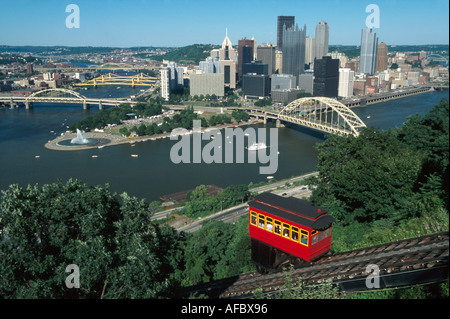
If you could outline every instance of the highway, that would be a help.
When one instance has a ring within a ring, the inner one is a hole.
[[[291,183],[301,181],[309,177],[318,175],[318,172],[308,173],[308,174],[277,182],[267,185],[250,189],[251,193],[260,193],[268,191],[273,191],[273,193],[281,196],[302,198],[304,197],[308,198],[311,194],[311,190],[309,190],[307,186],[301,185],[287,188],[285,187],[286,183]],[[203,218],[195,220],[191,223],[182,226],[177,228],[178,231],[190,232],[194,232],[198,230],[202,227],[202,223],[208,220],[219,220],[225,222],[236,222],[240,217],[248,212],[248,203],[244,203],[239,205],[220,211]],[[181,208],[177,207],[162,211],[155,214],[151,219],[161,219]]]

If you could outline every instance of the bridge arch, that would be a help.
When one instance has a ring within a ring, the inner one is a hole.
[[[342,135],[349,135],[358,136],[361,129],[366,127],[365,123],[348,107],[335,99],[323,97],[306,97],[295,100],[282,109],[278,114],[278,119],[306,126],[333,134]]]
[[[26,100],[32,99],[34,98],[38,98],[42,96],[46,97],[51,96],[60,96],[63,94],[72,96],[84,101],[86,100],[86,97],[77,92],[74,91],[61,88],[57,88],[55,89],[46,89],[35,92],[28,96],[27,96]]]

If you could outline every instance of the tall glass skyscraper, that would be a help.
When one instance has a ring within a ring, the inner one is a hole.
[[[289,29],[290,28],[294,25],[295,21],[295,17],[293,16],[278,16],[277,19],[277,48],[282,51],[283,37],[283,28]]]
[[[283,56],[282,61],[282,73],[294,75],[297,79],[297,86],[298,84],[298,79],[300,74],[304,73],[305,59],[306,30],[306,24],[302,30],[296,25],[288,29],[284,28],[283,33],[283,45],[282,52]]]
[[[329,39],[329,25],[325,22],[322,21],[317,24],[315,32],[315,57],[318,59],[322,59],[322,57],[327,55],[328,53]]]
[[[365,28],[367,29],[362,29],[361,41],[360,58],[360,73],[365,73],[369,75],[373,75],[375,73],[377,56],[378,40],[376,33],[372,33],[372,29]]]

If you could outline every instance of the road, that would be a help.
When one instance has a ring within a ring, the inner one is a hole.
[[[273,193],[282,196],[292,196],[298,198],[308,197],[311,195],[311,191],[304,185],[286,188],[286,183],[291,183],[303,180],[311,176],[317,176],[319,172],[314,172],[305,175],[296,177],[267,185],[251,189],[251,193],[260,193],[268,191],[273,191]],[[196,220],[189,224],[177,228],[178,231],[190,232],[194,232],[198,230],[202,227],[202,223],[208,220],[220,220],[224,222],[236,222],[240,217],[248,212],[248,203],[244,203],[239,205],[223,210],[203,218]],[[179,208],[172,208],[155,214],[151,219],[161,219],[172,213]]]

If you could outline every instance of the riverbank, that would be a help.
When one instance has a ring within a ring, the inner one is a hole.
[[[49,141],[44,145],[47,149],[59,151],[76,151],[94,149],[124,144],[134,144],[140,142],[145,142],[158,139],[169,138],[172,133],[166,133],[132,137],[126,137],[122,135],[118,135],[102,132],[87,132],[83,135],[88,139],[96,139],[104,141],[100,144],[88,145],[60,145],[62,141],[70,140],[76,137],[76,133],[68,133],[66,132],[54,139]],[[251,121],[236,123],[213,126],[205,128],[202,127],[202,131],[216,129],[221,129],[263,123],[263,120],[251,120]],[[192,130],[188,132],[192,133]]]

